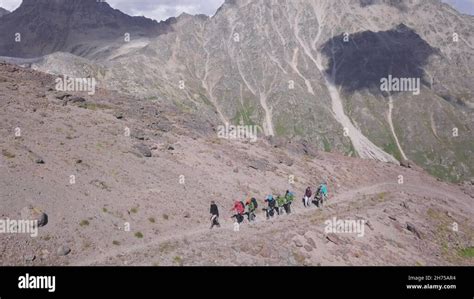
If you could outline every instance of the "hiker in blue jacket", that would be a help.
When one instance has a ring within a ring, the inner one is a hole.
[[[320,191],[323,197],[323,200],[326,200],[328,196],[328,193],[327,184],[328,183],[324,182],[320,185]]]

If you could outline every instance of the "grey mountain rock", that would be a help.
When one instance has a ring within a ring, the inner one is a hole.
[[[100,51],[107,52],[112,48],[125,42],[126,33],[132,39],[157,36],[169,30],[169,24],[163,22],[159,23],[153,20],[142,17],[132,17],[110,7],[107,3],[94,0],[24,0],[19,8],[3,17],[0,23],[0,56],[11,56],[25,58],[37,57],[59,51],[69,52],[81,56],[95,57]]]
[[[184,15],[166,21],[165,34],[133,41],[93,53],[58,47],[67,53],[53,53],[31,63],[34,68],[56,74],[69,74],[82,77],[93,76],[99,80],[101,86],[152,101],[174,103],[181,113],[196,114],[201,121],[218,125],[226,123],[258,126],[259,137],[281,137],[306,140],[320,150],[343,153],[350,156],[393,162],[409,160],[444,180],[459,181],[473,176],[474,170],[473,149],[474,90],[472,85],[474,62],[474,17],[461,14],[437,0],[418,1],[396,0],[353,0],[344,2],[324,0],[234,0],[225,2],[213,17]],[[381,89],[381,80],[391,78],[413,80],[412,90],[393,89],[387,92]],[[418,93],[413,89],[419,82]],[[11,18],[17,11],[6,17]]]
[[[9,11],[1,7],[0,8],[0,17],[1,17],[10,13]]]

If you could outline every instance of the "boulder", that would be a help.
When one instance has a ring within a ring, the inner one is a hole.
[[[374,228],[370,221],[368,220],[366,220],[366,224],[369,228],[369,229],[373,231],[374,229]]]
[[[278,162],[281,164],[283,164],[289,167],[290,167],[294,164],[294,160],[285,155],[280,155],[278,158]]]
[[[85,103],[86,101],[83,97],[75,96],[71,97],[70,97],[67,102],[70,103]]]
[[[152,157],[152,155],[151,151],[148,146],[142,143],[134,145],[134,147],[142,156],[147,157]]]
[[[403,160],[401,161],[400,162],[400,166],[407,168],[412,168],[411,163],[409,160]]]
[[[303,244],[300,239],[299,240],[298,238],[294,240],[294,243],[296,247],[303,247]]]
[[[407,222],[407,230],[411,232],[420,239],[421,239],[421,235],[419,231],[414,224],[413,224],[409,222]]]
[[[36,256],[32,254],[29,254],[24,257],[24,258],[26,262],[33,262],[36,258]]]
[[[40,157],[39,157],[35,159],[35,163],[38,164],[45,164],[44,160]]]
[[[345,243],[343,239],[340,238],[340,237],[333,233],[330,233],[326,235],[327,240],[328,240],[333,243],[337,245],[341,245]]]
[[[131,137],[136,139],[139,140],[147,140],[148,138],[146,136],[145,132],[142,131],[142,130],[134,129],[136,130],[132,130],[130,134]]]
[[[39,155],[32,151],[32,150],[25,146],[24,149],[28,151],[31,156],[31,157],[35,162],[37,164],[45,164],[45,162],[43,158]]]
[[[60,256],[64,256],[68,255],[71,251],[71,249],[67,246],[63,246],[65,245],[61,246],[57,249],[57,255]]]
[[[21,217],[24,221],[25,220],[37,221],[38,228],[39,227],[45,226],[48,222],[48,217],[46,213],[45,213],[41,210],[30,205],[31,206],[24,207],[21,211]]]
[[[67,93],[59,93],[56,95],[56,99],[63,100],[67,99],[67,98],[71,97],[71,95]]]
[[[172,122],[166,119],[159,119],[159,121],[156,121],[149,124],[147,126],[148,129],[153,130],[164,132],[168,132],[172,130],[173,127]]]
[[[316,243],[313,238],[307,238],[308,245],[309,245],[314,248],[317,248]]]
[[[256,170],[265,171],[275,171],[276,169],[276,167],[272,166],[269,161],[268,161],[265,159],[255,159],[249,161],[248,167]]]

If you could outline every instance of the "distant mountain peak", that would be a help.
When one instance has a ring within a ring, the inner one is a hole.
[[[71,5],[69,4],[86,5],[108,4],[107,3],[106,1],[88,0],[23,0],[21,5],[46,5],[44,4],[51,5],[62,5],[64,4]]]
[[[124,37],[128,33],[133,38],[157,36],[170,30],[170,25],[164,22],[159,23],[154,20],[143,17],[133,17],[113,8],[109,4],[95,0],[24,0],[18,9],[4,17],[0,26],[0,56],[37,57],[60,51],[69,52],[83,56],[93,53],[102,45],[108,46]],[[22,42],[16,42],[11,38],[18,32],[22,37]]]
[[[86,7],[96,7],[101,6],[110,7],[106,1],[102,2],[94,0],[23,0],[19,8],[20,9],[30,8],[33,7],[39,9],[64,8],[78,9]]]

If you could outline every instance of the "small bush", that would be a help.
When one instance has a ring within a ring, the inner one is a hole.
[[[9,159],[15,158],[15,154],[11,153],[8,151],[4,149],[2,151],[2,155]]]
[[[182,257],[178,256],[175,256],[173,259],[174,262],[179,265],[183,265],[183,261]]]
[[[301,253],[294,251],[293,254],[293,256],[295,260],[298,264],[299,265],[304,265],[306,261],[306,258]]]
[[[474,258],[474,247],[468,247],[470,248],[466,248],[459,250],[459,254],[461,257],[468,258]]]
[[[82,227],[86,226],[90,226],[88,225],[90,224],[88,220],[83,220],[78,224]]]

